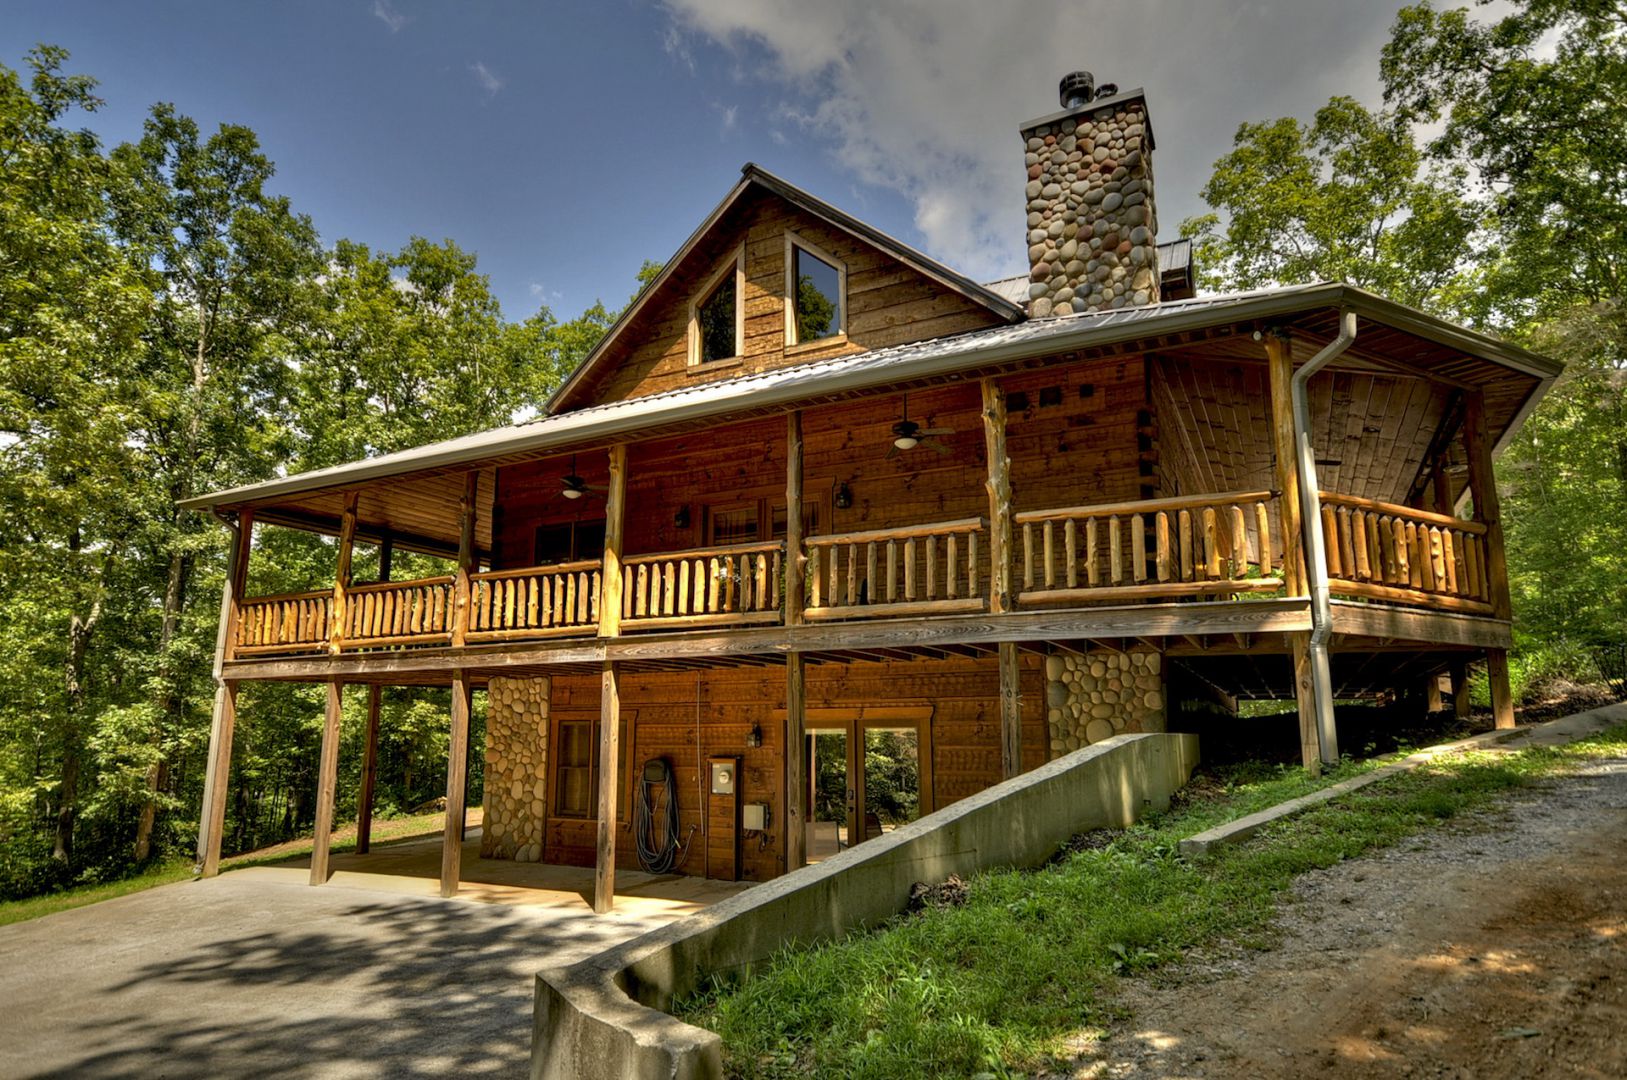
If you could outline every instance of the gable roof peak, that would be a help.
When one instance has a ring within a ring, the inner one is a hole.
[[[573,394],[585,384],[588,372],[596,367],[631,323],[726,214],[749,190],[760,188],[885,252],[927,277],[985,307],[1007,323],[1023,322],[1027,317],[1023,306],[872,226],[852,216],[749,160],[741,168],[741,179],[664,264],[660,273],[637,295],[579,366],[568,376],[547,402],[545,411],[550,414],[564,410]]]

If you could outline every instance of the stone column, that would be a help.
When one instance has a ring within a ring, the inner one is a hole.
[[[542,860],[547,791],[547,745],[549,725],[550,680],[546,678],[493,678],[488,682],[485,756],[484,821],[481,838],[481,857],[527,861]]]
[[[1095,648],[1083,654],[1055,654],[1046,658],[1047,715],[1050,752],[1052,758],[1123,733],[1165,732],[1168,725],[1161,653],[1139,646],[1126,652]]]

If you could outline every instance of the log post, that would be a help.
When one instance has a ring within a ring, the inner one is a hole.
[[[378,741],[382,688],[381,683],[369,683],[367,716],[358,807],[356,854],[363,855],[370,853],[371,821],[375,802]],[[391,580],[393,564],[393,540],[387,535],[381,543],[379,578],[380,583]]]
[[[984,378],[981,382],[982,412],[986,447],[987,467],[986,487],[990,506],[989,556],[990,560],[990,611],[995,614],[1010,610],[1012,599],[1012,544],[1011,491],[1006,437],[1007,417],[1004,391],[993,378]]]
[[[1486,418],[1483,392],[1477,389],[1466,395],[1464,430],[1475,519],[1486,527],[1484,551],[1494,617],[1503,620],[1511,619],[1511,605],[1503,532],[1500,520],[1500,500],[1496,485]],[[1514,727],[1516,722],[1509,682],[1506,649],[1487,649],[1487,664],[1495,726],[1500,729]]]
[[[601,703],[598,761],[597,841],[593,910],[599,914],[609,913],[614,903],[615,871],[615,846],[620,717],[619,708],[619,673],[613,661],[605,661],[602,668]]]
[[[470,607],[472,596],[472,576],[475,562],[475,533],[478,486],[478,472],[471,472],[466,475],[464,491],[460,503],[460,529],[459,548],[453,588],[453,606],[451,636],[451,646],[464,647],[470,619]]]
[[[321,742],[317,788],[315,823],[310,871],[310,885],[322,885],[328,880],[330,847],[336,796],[337,772],[342,711],[342,682],[330,679],[326,685],[326,704],[323,733]]]
[[[804,656],[799,652],[790,652],[786,660],[786,716],[784,760],[785,790],[784,804],[787,872],[795,870],[806,864],[806,813],[808,802],[808,766],[805,759],[806,741],[806,676]]]
[[[625,507],[627,448],[625,444],[615,444],[608,451],[608,489],[606,495],[606,518],[599,601],[599,636],[604,637],[619,637],[623,602],[623,570],[622,565]]]
[[[1283,559],[1283,576],[1287,596],[1308,596],[1308,585],[1304,571],[1303,528],[1300,511],[1300,479],[1295,444],[1291,389],[1293,370],[1291,342],[1286,332],[1267,332],[1265,339],[1269,379],[1273,447]],[[1287,635],[1291,653],[1293,680],[1298,709],[1303,766],[1314,775],[1320,774],[1321,752],[1309,651],[1309,633],[1294,632]]]
[[[1000,642],[998,648],[998,656],[1001,726],[1001,757],[1003,778],[1009,779],[1022,773],[1021,740],[1021,726],[1022,716],[1020,683],[1021,679],[1020,654],[1016,642]]]
[[[235,720],[236,684],[224,681],[224,662],[235,654],[237,633],[252,544],[253,512],[246,509],[240,512],[232,534],[223,589],[213,669],[216,684],[197,850],[198,871],[206,878],[218,873],[224,821],[225,791],[228,781]]]
[[[337,564],[329,624],[329,653],[337,656],[342,650],[347,619],[346,607],[348,590],[351,584],[353,551],[357,522],[357,510],[359,493],[352,491],[345,496],[338,542]]]
[[[1468,662],[1455,660],[1450,669],[1454,714],[1459,720],[1468,718],[1470,714],[1470,706],[1468,682]]]
[[[467,777],[467,759],[472,690],[467,671],[454,668],[452,675],[449,748],[440,891],[441,897],[453,897],[458,891],[461,868],[462,839]]]
[[[785,625],[800,625],[804,620],[806,576],[806,556],[801,508],[803,499],[803,458],[802,413],[794,410],[787,416],[787,498],[785,584]]]

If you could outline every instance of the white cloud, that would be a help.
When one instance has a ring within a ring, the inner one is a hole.
[[[736,130],[738,119],[738,105],[732,104],[726,106],[720,103],[714,103],[712,107],[720,115],[720,136],[726,136]]]
[[[927,250],[971,274],[990,278],[1022,268],[1024,170],[1017,128],[1022,121],[1057,110],[1056,82],[1067,71],[1088,67],[1102,81],[1146,88],[1156,137],[1161,236],[1174,237],[1180,218],[1202,210],[1196,194],[1241,121],[1292,114],[1306,117],[1335,92],[1376,100],[1376,64],[1399,0],[1265,0],[1242,5],[1192,4],[1166,0],[1124,4],[1093,0],[1049,0],[1012,7],[979,0],[820,0],[665,0],[678,37],[667,33],[667,50],[694,69],[694,47],[720,47],[782,107],[774,111],[782,127],[802,128],[831,146],[838,162],[862,183],[895,190],[908,199]]]
[[[411,18],[399,12],[389,0],[374,0],[371,10],[372,14],[384,23],[392,33],[399,32]]]
[[[469,66],[478,83],[489,97],[494,96],[505,86],[505,80],[483,62],[477,61]]]

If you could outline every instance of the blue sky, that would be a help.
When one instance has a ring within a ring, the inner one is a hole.
[[[928,252],[985,279],[1022,269],[1022,167],[1018,123],[1055,108],[1055,81],[1066,69],[1091,67],[1102,81],[1146,86],[1157,144],[1161,237],[1174,237],[1179,219],[1202,209],[1196,193],[1240,121],[1310,113],[1336,91],[1374,100],[1377,51],[1394,16],[1395,0],[1270,0],[1233,4],[1081,0],[990,4],[983,0],[713,0],[430,3],[426,0],[112,3],[5,0],[0,3],[0,60],[15,68],[34,42],[60,43],[73,53],[70,69],[98,77],[107,106],[88,122],[110,143],[135,137],[150,104],[168,100],[207,128],[230,121],[253,127],[279,170],[276,184],[331,242],[343,236],[392,250],[413,234],[454,240],[477,253],[509,318],[522,318],[542,303],[568,318],[597,298],[620,304],[642,260],[668,257],[752,160]]]

